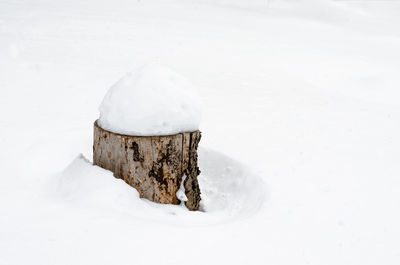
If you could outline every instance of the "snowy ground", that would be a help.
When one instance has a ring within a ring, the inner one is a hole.
[[[0,0],[0,169],[0,264],[297,264],[374,264],[400,264],[400,91],[400,1],[328,1],[237,0],[101,1]],[[127,72],[148,61],[159,62],[186,76],[197,86],[204,105],[200,159],[205,212],[192,213],[179,206],[157,205],[137,198],[137,194],[106,171],[92,166],[80,154],[91,160],[92,123],[98,116],[97,108],[108,88]]]

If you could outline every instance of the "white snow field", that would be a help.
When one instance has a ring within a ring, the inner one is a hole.
[[[399,265],[400,261],[400,1],[252,0],[137,0],[72,0],[54,1],[0,0],[0,265],[31,264],[43,265],[132,264],[226,264]],[[200,212],[190,212],[181,205],[160,205],[138,198],[137,192],[101,168],[91,165],[93,123],[99,116],[98,107],[107,91],[122,76],[148,62],[159,63],[186,77],[198,90],[203,107],[199,161],[202,173],[199,177],[203,198]]]

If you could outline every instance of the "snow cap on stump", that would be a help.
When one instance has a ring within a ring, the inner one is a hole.
[[[114,85],[110,89],[105,96],[100,106],[100,116],[98,123],[102,128],[115,133],[140,136],[169,135],[182,132],[195,131],[199,129],[200,118],[201,114],[200,101],[192,85],[182,76],[167,68],[157,64],[152,63],[142,66],[132,73],[128,73]]]

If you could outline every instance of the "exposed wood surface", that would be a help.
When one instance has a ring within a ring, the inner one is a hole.
[[[102,129],[95,121],[94,127],[93,164],[109,170],[113,172],[115,177],[123,179],[127,183],[138,190],[141,197],[158,203],[179,204],[180,202],[176,196],[184,174],[187,176],[184,182],[185,191],[187,198],[186,206],[191,210],[198,210],[200,201],[200,191],[197,178],[200,173],[197,163],[197,149],[201,136],[201,131],[188,132],[164,136],[131,136],[118,134]]]

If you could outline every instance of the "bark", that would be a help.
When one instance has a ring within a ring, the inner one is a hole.
[[[200,173],[197,163],[197,149],[201,136],[201,131],[188,132],[164,136],[131,136],[118,134],[102,129],[95,121],[94,127],[93,163],[101,167],[113,172],[115,177],[123,179],[128,184],[138,190],[141,198],[145,198],[158,203],[179,204],[180,202],[176,196],[184,174],[187,176],[184,182],[185,192],[188,199],[185,205],[191,210],[198,210],[200,201],[200,191],[197,178]]]

